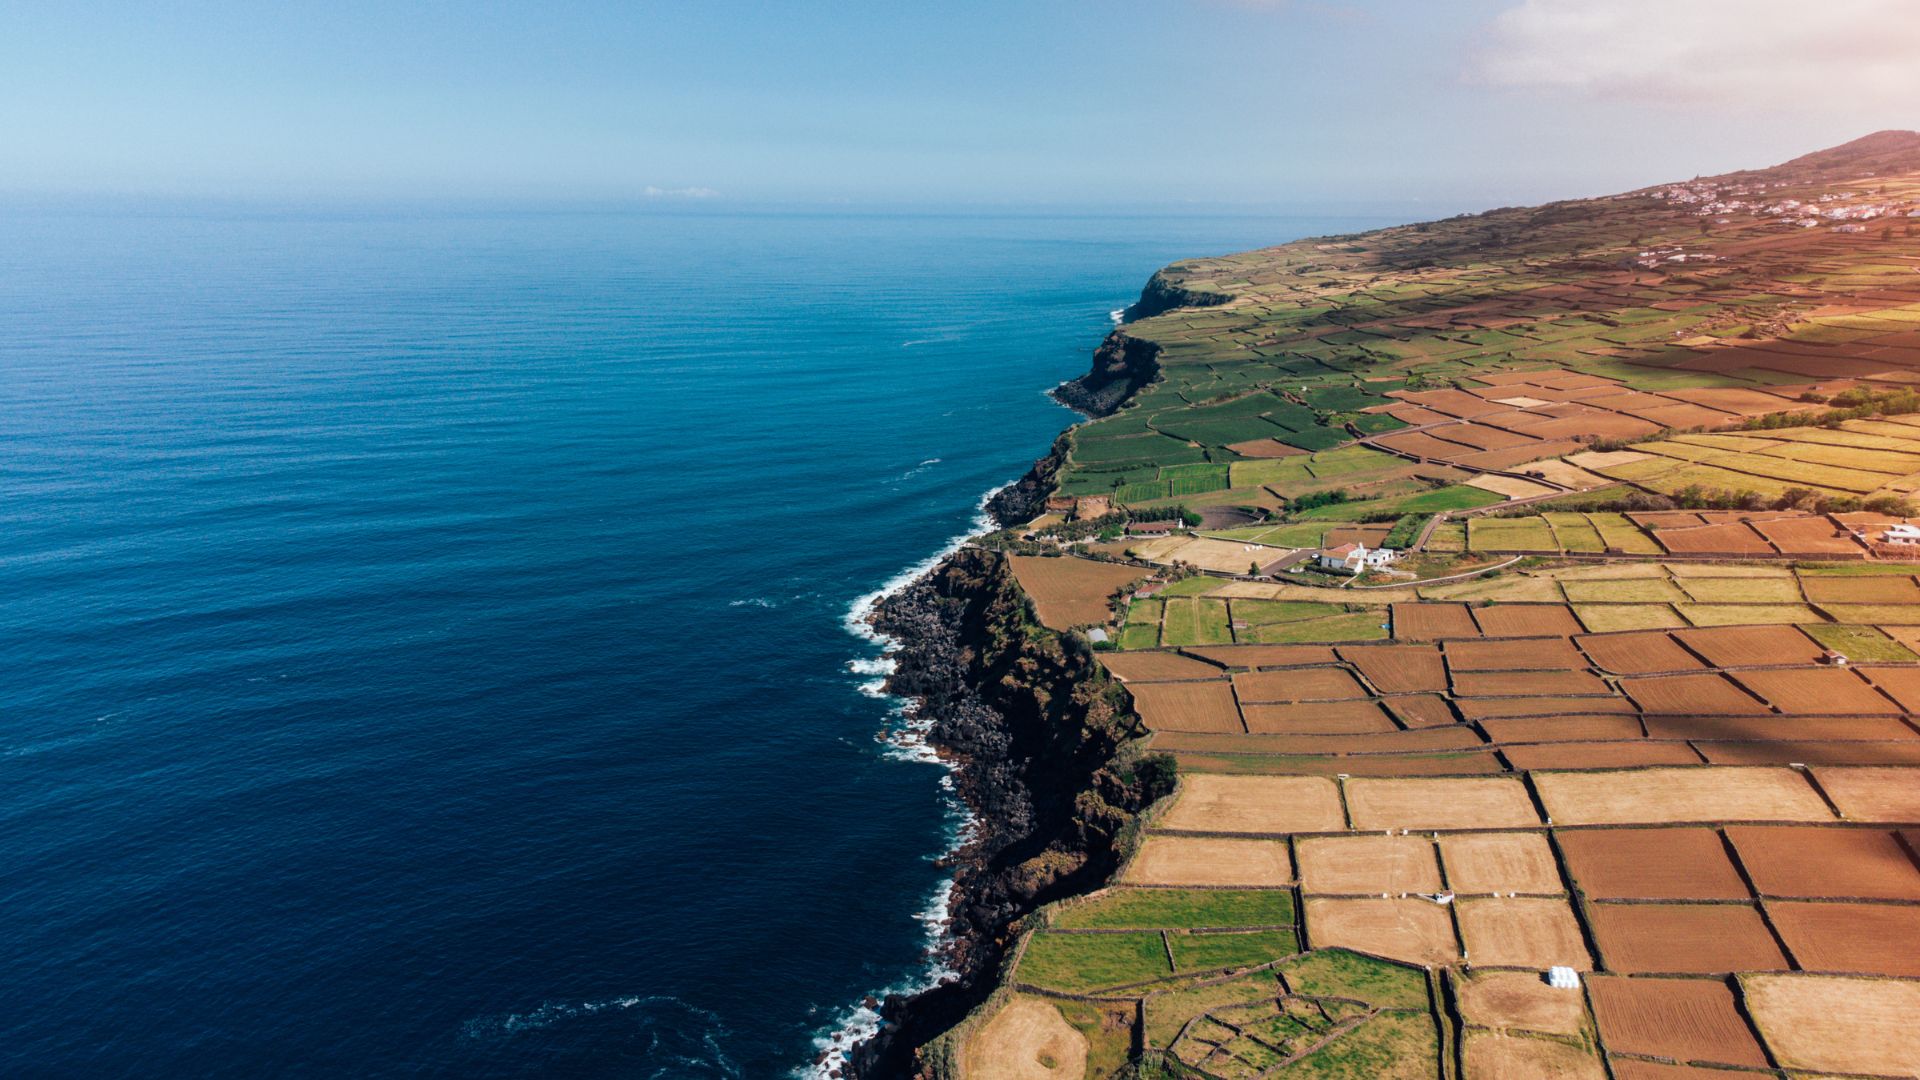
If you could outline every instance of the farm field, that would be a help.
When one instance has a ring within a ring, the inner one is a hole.
[[[1920,136],[1902,165],[1870,179],[1818,162],[1534,210],[1516,210],[1175,264],[1160,282],[1207,300],[1125,324],[1115,340],[1151,350],[1156,374],[1114,412],[1076,427],[1054,482],[1062,514],[1175,506],[1207,514],[1202,533],[1108,542],[1096,549],[1136,563],[1015,567],[1039,623],[1100,630],[1085,649],[1144,732],[1128,753],[1165,754],[1178,768],[1178,788],[1132,823],[1107,889],[1051,905],[1022,925],[1006,985],[957,1035],[962,1056],[1105,1080],[1121,1051],[1207,1077],[1560,1077],[1622,1080],[1917,1075],[1920,1066],[1920,566],[1873,536],[1920,519],[1920,401],[1920,243],[1910,236],[1785,227],[1755,201],[1865,199],[1920,209]],[[1293,549],[1419,535],[1428,525],[1431,557],[1416,575],[1345,581],[1261,562]],[[1738,192],[1746,205],[1705,219],[1695,204]],[[1548,985],[1551,967],[1573,968],[1577,990]]]
[[[1353,950],[1411,970],[1500,973],[1509,983],[1462,1004],[1456,1043],[1486,1068],[1546,1067],[1581,1076],[1609,1061],[1618,1076],[1663,1059],[1731,1069],[1764,1067],[1770,1036],[1733,1004],[1732,981],[1794,971],[1863,978],[1920,978],[1908,952],[1871,944],[1920,937],[1920,756],[1920,728],[1899,697],[1920,695],[1920,658],[1881,626],[1834,621],[1834,606],[1861,597],[1920,602],[1911,573],[1843,574],[1824,564],[1645,562],[1628,565],[1540,565],[1497,578],[1466,600],[1444,585],[1394,588],[1355,606],[1354,591],[1240,582],[1162,601],[1219,604],[1230,629],[1332,618],[1326,607],[1380,621],[1387,633],[1376,641],[1196,644],[1104,653],[1150,731],[1147,742],[1183,763],[1180,791],[1149,825],[1115,892],[1062,910],[1033,941],[1016,982],[1022,993],[1192,998],[1207,1021],[1177,1024],[1167,1041],[1200,1067],[1271,1068],[1270,1043],[1238,1021],[1268,999],[1217,1001],[1201,991],[1253,977],[1286,987],[1285,964]],[[1679,615],[1705,602],[1734,613],[1731,620],[1648,629],[1592,630],[1591,609],[1663,607]],[[1591,997],[1560,998],[1539,979],[1554,964],[1590,973]],[[1863,654],[1857,666],[1825,662],[1837,645]],[[1782,621],[1782,605],[1808,609],[1814,622]],[[1200,972],[1225,982],[1186,989]],[[1495,1009],[1522,1017],[1490,1024]]]

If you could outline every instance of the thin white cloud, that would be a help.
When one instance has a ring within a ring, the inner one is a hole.
[[[1467,78],[1474,83],[1517,88],[1556,88],[1585,96],[1688,106],[1706,104],[1790,108],[1799,111],[1835,110],[1837,120],[1861,112],[1912,111],[1920,124],[1920,0],[1563,0],[1526,0],[1494,17],[1468,66]]]
[[[649,185],[642,189],[642,196],[649,198],[671,198],[704,199],[719,197],[720,191],[706,187],[689,187],[665,188]]]

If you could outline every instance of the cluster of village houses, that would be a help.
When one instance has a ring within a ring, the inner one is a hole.
[[[1764,198],[1742,198],[1734,196],[1761,196],[1770,187],[1783,187],[1785,183],[1733,186],[1723,190],[1714,185],[1694,183],[1673,185],[1655,190],[1652,196],[1674,204],[1695,207],[1696,216],[1715,218],[1718,223],[1727,223],[1730,219],[1719,215],[1744,212],[1757,216],[1774,218],[1787,225],[1810,229],[1828,223],[1834,232],[1857,233],[1868,231],[1863,222],[1890,216],[1920,217],[1920,208],[1891,203],[1856,203],[1859,193],[1848,191],[1824,193],[1811,200],[1788,198],[1769,201]],[[1644,261],[1650,253],[1642,252],[1640,265],[1653,265]]]

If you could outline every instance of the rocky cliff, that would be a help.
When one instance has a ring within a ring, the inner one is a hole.
[[[962,763],[955,782],[978,819],[972,842],[953,858],[956,874],[949,961],[959,978],[912,998],[891,998],[883,1005],[883,1031],[857,1049],[849,1075],[867,1079],[925,1075],[916,1051],[957,1022],[993,990],[1015,921],[1046,902],[1096,886],[1115,869],[1120,833],[1136,812],[1172,789],[1172,765],[1155,756],[1131,760],[1121,751],[1136,730],[1127,695],[1098,665],[1085,641],[1039,627],[1004,558],[990,551],[964,548],[922,579],[881,603],[875,627],[901,642],[888,690],[915,700],[920,715],[933,721],[929,738],[941,751]]]
[[[1158,376],[1158,345],[1148,340],[1131,336],[1122,328],[1112,332],[1095,351],[1090,369],[1085,375],[1060,385],[1051,392],[1054,397],[1069,407],[1093,417],[1105,416],[1113,412],[1135,392]]]
[[[1132,322],[1151,317],[1177,308],[1212,306],[1227,303],[1232,297],[1207,290],[1190,288],[1178,282],[1175,276],[1178,267],[1170,267],[1155,273],[1143,288],[1140,298],[1123,312],[1123,321]]]

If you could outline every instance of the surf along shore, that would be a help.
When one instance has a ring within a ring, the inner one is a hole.
[[[837,1072],[848,1077],[1646,1076],[1677,1065],[1881,1076],[1920,1052],[1899,1011],[1920,995],[1920,935],[1920,568],[1904,541],[1920,479],[1920,134],[1885,132],[1762,170],[1178,263],[1156,274],[1083,375],[1054,393],[1088,417],[987,506],[996,525],[875,606],[873,628],[897,642],[887,682],[953,772],[975,824],[957,853],[941,984],[883,1004],[881,1028]],[[1682,1030],[1647,1019],[1682,1007],[1701,1021]]]

